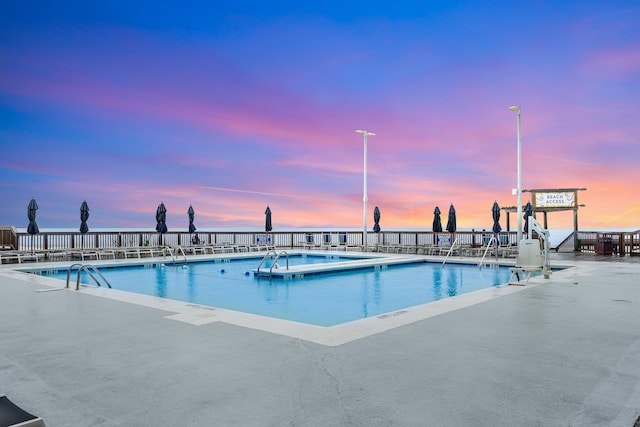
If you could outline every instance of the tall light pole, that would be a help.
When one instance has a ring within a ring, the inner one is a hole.
[[[376,134],[372,132],[368,132],[367,130],[357,130],[354,132],[364,135],[364,178],[363,201],[363,248],[366,253],[367,249],[367,204],[368,200],[367,189],[367,136],[375,136]]]
[[[521,159],[521,106],[513,106],[508,109],[517,112],[517,190],[517,216],[518,220],[517,225],[517,243],[519,246],[522,239],[522,229],[523,231],[522,222],[522,182]]]

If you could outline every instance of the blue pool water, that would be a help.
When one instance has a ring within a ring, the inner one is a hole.
[[[510,272],[507,267],[479,269],[476,265],[447,264],[444,268],[440,263],[420,262],[389,267],[381,270],[369,269],[338,272],[287,280],[258,278],[246,273],[258,267],[259,259],[244,259],[220,263],[200,262],[183,265],[165,265],[101,268],[101,272],[115,289],[278,318],[323,326],[330,326],[377,315],[505,283],[509,280]],[[343,261],[324,257],[291,257],[290,265]],[[66,279],[66,270],[49,276]],[[91,279],[85,278],[82,283],[92,284]]]

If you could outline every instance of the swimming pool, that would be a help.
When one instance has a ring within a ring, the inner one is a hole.
[[[255,314],[320,326],[331,326],[397,311],[410,307],[506,283],[511,274],[507,267],[479,269],[476,265],[460,264],[448,264],[444,267],[439,263],[433,263],[417,260],[409,264],[395,265],[381,265],[358,270],[336,271],[318,275],[306,276],[302,279],[277,279],[259,278],[247,273],[256,268],[260,260],[254,258],[219,262],[197,262],[180,265],[151,264],[150,265],[99,269],[115,289],[176,300],[201,305]],[[290,257],[290,265],[332,262],[338,267],[344,259],[322,256]],[[42,272],[47,276],[66,280],[66,270],[55,272]],[[92,283],[88,279],[82,283]]]

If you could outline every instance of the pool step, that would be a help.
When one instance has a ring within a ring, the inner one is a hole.
[[[308,264],[291,266],[287,269],[282,267],[272,269],[271,271],[254,269],[252,271],[255,277],[270,277],[274,279],[283,279],[302,278],[306,276],[312,275],[332,273],[362,269],[373,269],[380,270],[385,269],[390,265],[395,265],[426,262],[424,258],[408,257],[376,257],[376,258],[353,260],[320,264]]]

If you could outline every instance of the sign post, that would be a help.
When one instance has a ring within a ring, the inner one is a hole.
[[[573,210],[574,236],[574,250],[580,250],[577,237],[578,229],[578,191],[587,190],[584,188],[573,188],[571,189],[556,189],[534,190],[529,190],[532,194],[534,212],[537,210],[543,211],[545,215],[545,228],[547,228],[546,219],[546,215],[548,211]]]

